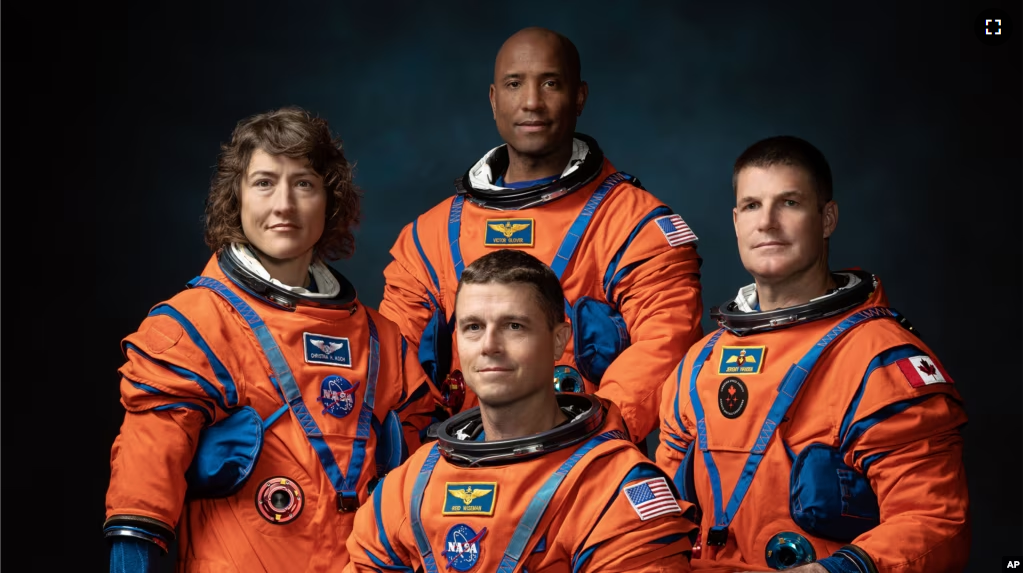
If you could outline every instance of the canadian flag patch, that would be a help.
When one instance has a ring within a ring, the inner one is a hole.
[[[919,388],[927,385],[939,383],[951,383],[952,381],[948,378],[934,361],[928,355],[921,355],[900,359],[896,363],[912,387]]]

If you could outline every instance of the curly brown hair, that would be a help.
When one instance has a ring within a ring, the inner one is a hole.
[[[355,247],[352,229],[361,222],[360,203],[361,191],[353,182],[353,168],[344,155],[341,140],[332,135],[327,122],[298,107],[289,106],[243,119],[235,126],[230,143],[222,144],[206,205],[206,222],[205,239],[208,246],[216,251],[235,242],[248,243],[242,228],[240,213],[240,184],[246,173],[253,154],[258,148],[271,155],[282,155],[295,159],[307,159],[312,169],[323,179],[327,200],[324,232],[314,247],[315,254],[328,261],[351,257]]]

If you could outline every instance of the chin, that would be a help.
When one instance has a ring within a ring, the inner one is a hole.
[[[786,278],[794,273],[797,265],[790,261],[782,261],[774,259],[772,260],[759,260],[745,266],[748,272],[757,279],[771,281]]]
[[[311,250],[312,246],[289,244],[271,243],[267,245],[256,245],[258,250],[270,258],[281,261],[292,260],[301,257]]]

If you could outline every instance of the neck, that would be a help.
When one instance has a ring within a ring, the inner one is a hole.
[[[570,140],[568,145],[563,146],[556,152],[542,156],[529,156],[518,153],[511,146],[507,146],[509,157],[509,165],[504,176],[504,182],[509,183],[514,183],[539,179],[555,176],[562,173],[572,156],[573,146]]]
[[[546,392],[514,403],[495,407],[480,404],[481,417],[486,441],[494,441],[520,438],[537,434],[551,430],[568,419],[558,406],[554,393]]]
[[[815,264],[814,266],[798,274],[776,281],[761,279],[756,279],[758,302],[761,311],[767,311],[795,306],[808,303],[812,299],[825,295],[829,290],[835,288],[836,284],[826,264]]]
[[[272,278],[286,285],[294,287],[308,287],[311,280],[309,270],[312,260],[312,250],[298,257],[287,259],[275,259],[253,248],[260,262]]]

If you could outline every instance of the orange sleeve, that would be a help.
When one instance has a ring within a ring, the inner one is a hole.
[[[111,477],[106,500],[106,516],[133,515],[156,519],[172,528],[176,525],[186,490],[185,473],[193,458],[199,433],[204,427],[226,417],[226,410],[238,405],[244,382],[234,377],[191,322],[168,305],[160,305],[161,314],[153,312],[142,324],[137,332],[127,337],[123,345],[127,361],[121,368],[121,402],[128,412],[111,452]]]
[[[937,373],[938,377],[928,377],[928,385],[915,370],[922,362],[905,358],[876,368],[867,374],[864,391],[855,405],[855,421],[845,432],[844,445],[845,463],[866,475],[879,501],[880,524],[851,542],[870,557],[879,572],[898,572],[960,571],[966,566],[970,544],[967,483],[962,459],[963,441],[959,431],[967,419],[951,379],[931,353],[919,350],[908,353],[926,358],[925,367]]]
[[[674,480],[683,459],[694,441],[685,424],[684,411],[689,402],[689,381],[683,378],[684,358],[665,381],[662,389],[660,403],[660,422],[659,442],[655,457],[657,465]],[[682,484],[676,483],[677,488]]]
[[[420,447],[425,439],[427,430],[436,418],[435,413],[438,404],[435,387],[430,382],[423,369],[413,348],[403,338],[403,374],[406,391],[406,400],[397,410],[402,423],[403,431],[410,455]]]
[[[612,301],[616,303],[629,329],[631,345],[612,362],[604,374],[597,395],[611,400],[619,406],[633,442],[641,442],[657,427],[660,390],[687,348],[702,337],[701,316],[703,311],[699,270],[702,263],[694,243],[671,247],[657,225],[652,220],[643,228],[631,244],[617,267],[622,276],[611,287]]]
[[[573,570],[588,572],[689,572],[690,551],[698,531],[693,519],[693,506],[680,500],[668,477],[648,461],[634,466],[622,480],[614,486],[609,500],[607,481],[597,480],[590,482],[603,488],[604,496],[588,494],[587,499],[608,499],[593,505],[600,512],[595,525],[573,551]],[[592,466],[587,473],[600,469]]]
[[[346,542],[351,562],[344,568],[344,573],[395,571],[413,573],[414,558],[417,552],[405,508],[405,471],[409,464],[404,464],[381,481],[369,499],[356,513],[353,529]]]
[[[417,235],[417,222],[405,226],[390,251],[393,259],[384,270],[385,288],[379,310],[382,315],[399,325],[400,330],[408,342],[412,355],[417,357],[418,347],[423,331],[430,319],[436,304],[444,305],[436,280],[438,270],[433,268],[428,260]]]

